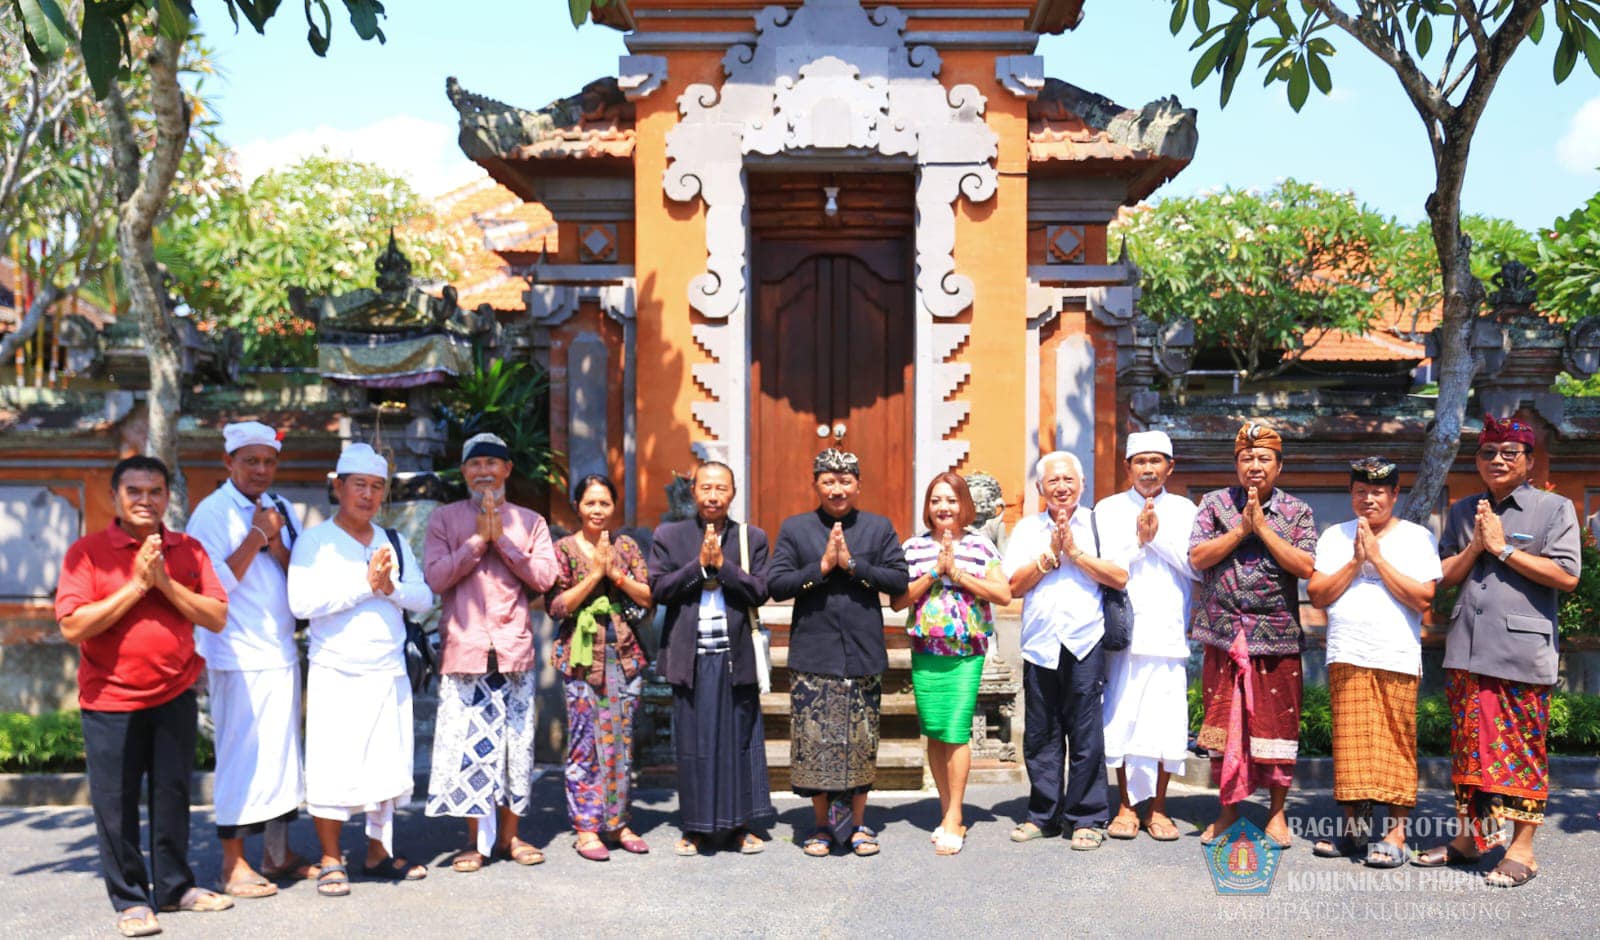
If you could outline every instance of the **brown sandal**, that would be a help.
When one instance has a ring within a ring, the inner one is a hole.
[[[1173,821],[1168,817],[1162,814],[1152,814],[1145,827],[1151,838],[1157,841],[1168,842],[1180,840],[1180,832]]]
[[[545,855],[540,849],[528,843],[518,840],[506,846],[497,846],[493,849],[492,857],[498,860],[507,860],[523,866],[530,866],[539,864],[545,861]]]
[[[1538,870],[1516,860],[1505,858],[1484,878],[1485,884],[1492,887],[1505,888],[1519,887],[1531,881],[1537,876]]]
[[[465,873],[477,872],[482,868],[485,860],[482,854],[473,849],[466,849],[457,853],[451,860],[451,869],[456,872]]]
[[[1140,827],[1138,817],[1131,813],[1118,815],[1106,828],[1106,834],[1112,838],[1122,840],[1133,840],[1137,835]]]

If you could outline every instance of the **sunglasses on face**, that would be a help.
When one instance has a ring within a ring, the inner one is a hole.
[[[1508,463],[1513,463],[1521,456],[1528,453],[1527,448],[1515,447],[1506,447],[1498,448],[1491,446],[1479,447],[1476,453],[1478,459],[1488,462],[1492,462],[1498,458]]]

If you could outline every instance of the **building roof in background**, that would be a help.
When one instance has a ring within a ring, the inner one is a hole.
[[[484,303],[501,312],[519,312],[526,309],[522,294],[528,289],[526,281],[515,273],[523,257],[557,251],[557,226],[550,212],[539,203],[527,202],[494,180],[485,178],[448,192],[435,200],[442,226],[461,232],[465,246],[462,275],[455,282],[459,306],[470,311]]]
[[[26,311],[20,308],[23,302],[23,276],[10,257],[0,257],[0,333],[12,331]],[[69,297],[57,302],[55,309],[63,315],[77,313],[88,319],[98,330],[116,321],[116,317],[102,308],[80,297]]]

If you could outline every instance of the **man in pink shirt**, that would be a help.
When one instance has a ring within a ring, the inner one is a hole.
[[[424,572],[429,587],[442,598],[439,632],[441,639],[440,682],[427,815],[467,817],[470,845],[456,854],[451,867],[460,872],[478,871],[488,856],[530,865],[544,861],[542,851],[518,838],[518,822],[530,806],[535,729],[535,658],[528,597],[545,593],[557,576],[557,560],[545,521],[537,512],[505,502],[505,484],[513,468],[507,444],[494,434],[478,434],[463,445],[462,470],[470,498],[438,508],[429,519],[424,549]]]

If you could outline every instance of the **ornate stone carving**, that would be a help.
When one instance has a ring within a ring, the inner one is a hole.
[[[618,61],[618,84],[627,100],[636,101],[647,97],[656,91],[668,77],[668,62],[665,57],[653,55],[621,55]]]
[[[707,268],[689,284],[689,305],[713,322],[695,325],[695,339],[715,361],[694,367],[696,381],[713,397],[691,407],[710,438],[695,445],[701,455],[742,453],[746,378],[747,228],[744,172],[746,157],[847,157],[853,163],[898,166],[917,170],[917,369],[933,380],[917,383],[917,487],[962,459],[968,443],[942,439],[966,417],[969,405],[945,400],[966,376],[966,367],[946,362],[969,334],[966,324],[935,331],[936,320],[955,317],[971,305],[975,289],[970,279],[954,270],[955,200],[987,201],[997,189],[997,137],[982,120],[986,98],[970,83],[947,88],[937,80],[942,64],[936,49],[906,42],[906,15],[890,5],[864,9],[858,0],[807,0],[795,11],[771,5],[755,15],[755,42],[731,46],[723,60],[724,85],[692,84],[677,99],[683,120],[667,134],[663,192],[674,201],[704,200],[706,208]]]
[[[1505,263],[1491,279],[1497,288],[1488,294],[1487,301],[1493,308],[1512,307],[1532,307],[1537,300],[1536,277],[1533,271],[1520,261],[1513,260]]]
[[[1030,100],[1036,99],[1045,85],[1044,60],[1042,56],[1035,55],[996,56],[996,78],[1003,87],[1014,96]]]
[[[1563,358],[1567,372],[1579,379],[1584,379],[1600,371],[1600,315],[1591,315],[1576,322],[1570,327]]]

